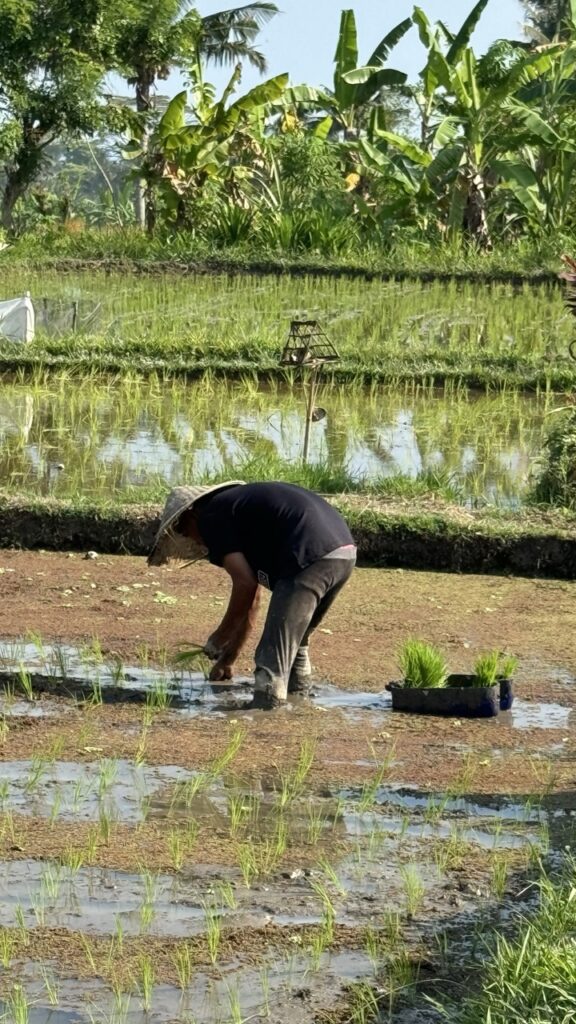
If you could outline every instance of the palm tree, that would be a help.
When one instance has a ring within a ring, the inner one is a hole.
[[[267,68],[267,63],[263,54],[255,48],[254,43],[261,29],[278,11],[276,3],[260,1],[213,14],[201,19],[199,48],[200,56],[218,65],[233,66],[244,59],[263,74]]]
[[[144,150],[147,146],[150,116],[154,108],[154,88],[158,80],[165,80],[175,67],[188,70],[199,64],[201,57],[223,65],[234,65],[244,59],[263,72],[266,67],[265,57],[253,45],[262,26],[278,12],[277,4],[264,0],[259,0],[202,18],[189,0],[133,0],[126,18],[118,32],[116,43],[116,66],[135,90],[135,103],[140,122],[140,139]],[[145,182],[138,182],[135,203],[137,222],[143,227],[145,222]]]

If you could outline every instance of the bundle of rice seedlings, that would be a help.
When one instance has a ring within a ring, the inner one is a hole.
[[[471,685],[479,687],[490,687],[495,685],[500,676],[501,654],[497,651],[491,651],[478,657],[474,666],[473,680],[471,681]]]
[[[501,655],[498,670],[498,678],[508,680],[512,678],[518,666],[518,660],[515,656],[509,655]]]
[[[494,685],[499,680],[503,679],[508,680],[512,678],[518,665],[518,659],[514,656],[504,654],[498,651],[492,651],[479,656],[474,666],[474,677],[470,685],[486,687]]]
[[[446,685],[448,670],[440,651],[432,645],[420,640],[411,639],[404,644],[400,653],[399,662],[405,685],[414,688],[440,688]]]

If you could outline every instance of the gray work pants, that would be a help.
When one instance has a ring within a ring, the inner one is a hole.
[[[286,700],[288,685],[293,667],[300,667],[305,674],[310,672],[307,650],[310,636],[321,622],[338,594],[349,578],[355,565],[355,558],[324,558],[312,564],[293,577],[280,579],[273,589],[262,636],[255,653],[255,678],[256,690],[268,691],[276,700]]]

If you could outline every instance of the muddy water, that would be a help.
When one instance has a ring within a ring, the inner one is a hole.
[[[141,875],[93,867],[82,867],[74,871],[58,862],[13,861],[0,864],[0,926],[14,927],[23,921],[26,927],[65,928],[103,936],[115,930],[126,936],[146,935],[176,938],[205,934],[208,911],[219,917],[223,931],[263,929],[270,924],[286,928],[317,924],[322,920],[323,908],[313,884],[327,881],[320,869],[291,869],[246,887],[237,868],[224,869],[211,866],[209,878],[207,868],[170,876],[142,871]],[[406,903],[402,869],[407,856],[418,858],[418,843],[407,839],[401,846],[396,839],[381,840],[376,852],[359,858],[358,854],[341,857],[337,867],[339,887],[332,896],[339,924],[366,926],[387,910],[403,911]],[[423,899],[433,908],[442,905],[443,876],[434,866],[416,858],[409,861],[421,884]],[[383,886],[382,864],[386,862],[386,880]]]
[[[219,963],[220,978],[203,971],[194,972],[194,978],[184,991],[168,985],[154,985],[148,1005],[136,983],[135,991],[115,993],[98,980],[75,981],[58,978],[59,1006],[48,1005],[44,983],[37,980],[43,965],[28,963],[19,978],[19,984],[25,985],[27,997],[34,1002],[26,1019],[29,1024],[117,1024],[152,1024],[179,1021],[193,1021],[199,1024],[213,1024],[235,1020],[268,1020],[272,1024],[311,1024],[320,1010],[335,1003],[349,982],[373,976],[373,968],[368,957],[360,952],[346,951],[323,955],[315,962],[292,946],[282,957],[263,961],[260,969],[245,964]],[[14,1020],[10,1005],[7,1001],[4,1005],[9,1022]]]
[[[197,821],[225,835],[232,829],[231,800],[250,795],[250,832],[265,837],[274,833],[281,794],[263,787],[244,792],[233,779],[229,786],[175,766],[149,767],[127,761],[104,759],[94,763],[21,761],[3,762],[0,808],[55,820],[101,821],[104,816],[112,822],[137,823],[150,818],[162,821]],[[284,812],[293,843],[308,842],[313,835],[351,840],[369,835],[382,838],[389,834],[423,841],[450,837],[456,828],[465,841],[491,850],[538,845],[538,833],[532,826],[548,820],[547,810],[502,799],[497,806],[463,799],[450,799],[442,794],[415,794],[380,788],[368,806],[361,791],[345,790],[331,798],[317,796],[293,801]]]
[[[31,1004],[28,1020],[43,1024],[122,1020],[144,1024],[191,1018],[201,1024],[262,1017],[277,1023],[310,1024],[343,994],[346,981],[373,978],[374,969],[366,953],[346,950],[316,959],[302,948],[300,927],[320,925],[326,912],[320,891],[328,891],[336,922],[366,935],[392,913],[409,923],[413,945],[435,940],[436,930],[449,924],[464,930],[495,903],[489,876],[475,867],[474,851],[506,858],[523,851],[545,852],[549,836],[555,848],[568,841],[576,810],[562,798],[544,797],[537,803],[456,793],[431,793],[385,784],[370,792],[359,787],[313,793],[293,799],[282,811],[290,841],[282,870],[255,876],[247,887],[238,864],[229,868],[201,862],[173,874],[131,873],[84,866],[75,871],[59,863],[18,860],[0,863],[0,926],[60,928],[95,936],[147,936],[176,941],[207,935],[207,914],[218,916],[222,930],[249,935],[272,927],[285,930],[284,952],[275,958],[266,953],[258,970],[242,960],[219,962],[214,972],[197,971],[184,993],[168,985],[154,985],[148,1007],[137,978],[132,993],[115,994],[101,982],[59,978],[59,1006],[50,1007],[38,963],[18,964],[18,980]],[[266,842],[277,827],[283,779],[271,768],[248,789],[231,774],[216,778],[169,765],[156,767],[102,757],[86,763],[34,759],[2,762],[0,777],[0,810],[65,821],[115,821],[135,825],[151,817],[162,826],[195,821],[216,835]],[[21,714],[66,710],[63,700],[23,700],[16,693],[21,664],[39,688],[69,697],[90,695],[95,679],[104,698],[151,700],[153,695],[175,699],[174,715],[237,714],[251,697],[248,681],[226,688],[209,686],[200,675],[96,662],[78,649],[27,644],[0,651],[0,675],[4,671],[3,713]],[[391,713],[389,694],[348,693],[322,683],[310,698],[320,707],[341,709],[343,714],[382,727]],[[572,728],[573,715],[559,704],[537,704],[517,699],[513,711],[486,725],[496,743],[500,722],[522,730],[531,727]],[[459,849],[467,864],[464,873],[446,872],[445,848]],[[311,868],[300,863],[297,850],[303,845],[318,852]],[[247,808],[238,825],[233,823],[233,807]],[[8,1022],[17,1018],[9,1000],[4,1004]],[[418,926],[410,924],[416,899]],[[329,872],[322,857],[325,850],[330,850]]]
[[[249,707],[253,692],[251,678],[237,678],[231,683],[208,683],[202,673],[143,667],[115,662],[95,661],[90,651],[63,644],[41,646],[24,641],[0,643],[0,715],[37,716],[54,714],[54,708],[44,701],[41,705],[21,699],[24,688],[22,672],[29,676],[29,684],[35,692],[91,700],[148,702],[158,707],[168,702],[174,710],[186,715],[210,713],[234,715],[243,710],[253,713]],[[349,692],[325,683],[316,683],[309,697],[321,708],[341,710],[350,720],[365,720],[368,715],[375,726],[381,726],[391,711],[391,698],[387,692]],[[540,729],[574,729],[576,718],[571,708],[552,702],[532,702],[516,697],[511,711],[501,713],[496,722],[519,730]],[[567,676],[567,685],[573,686],[573,678]],[[292,702],[297,706],[303,698],[294,698]]]
[[[510,712],[503,713],[501,720],[503,724],[510,724],[514,728],[525,730],[534,728],[557,729],[567,729],[576,727],[576,717],[571,709],[557,703],[543,702],[529,702],[516,698]]]
[[[175,786],[191,780],[197,774],[176,766],[161,766],[153,767],[136,765],[129,761],[103,759],[92,763],[62,762],[49,763],[31,760],[3,762],[1,768],[0,807],[35,816],[66,820],[98,820],[104,813],[114,821],[137,823],[145,820],[149,812],[150,803],[160,791],[168,789],[173,792]]]
[[[367,842],[378,850],[374,878],[367,870],[364,856],[359,860],[362,892],[391,905],[402,905],[402,866],[407,856],[417,868],[424,890],[432,892],[439,882],[427,861],[430,843],[452,838],[491,851],[539,847],[539,827],[564,812],[509,800],[422,793],[405,787],[381,786],[369,796],[359,788],[295,799],[284,809],[285,822],[293,845],[337,841],[352,849]],[[168,765],[156,767],[103,758],[87,763],[35,760],[2,762],[0,809],[59,820],[100,821],[105,817],[111,821],[136,824],[150,818],[160,822],[197,822],[215,834],[243,836],[245,830],[262,841],[274,834],[282,793],[282,779],[269,772],[247,790],[231,774],[227,781]],[[76,909],[70,912],[81,916],[85,928],[98,928],[98,923],[117,913],[128,931],[138,926],[142,880],[124,879],[121,899],[115,895],[116,880],[101,883],[100,903],[90,900],[91,877],[80,874],[77,879],[67,879],[62,892],[75,893]],[[273,920],[283,924],[316,920],[319,910],[298,899],[293,907],[270,899],[261,907],[251,905],[252,921]],[[158,915],[164,921],[168,915],[175,931],[202,928],[201,898],[191,908]],[[358,865],[344,851],[338,865],[340,884],[355,898],[359,885],[352,880]],[[174,891],[174,884],[160,879],[153,890],[162,907]],[[344,912],[347,920],[359,917],[356,904]],[[232,810],[241,805],[241,821],[233,825]],[[386,887],[381,888],[381,863],[386,863]],[[55,904],[54,913],[65,914],[65,908]],[[16,882],[11,891],[21,892]],[[300,864],[293,864],[298,876]],[[240,879],[237,870],[232,881]],[[32,904],[28,913],[36,914]]]

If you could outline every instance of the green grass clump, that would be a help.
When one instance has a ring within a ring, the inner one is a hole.
[[[534,917],[524,919],[516,937],[511,939],[501,934],[495,936],[491,958],[483,959],[480,981],[483,991],[477,996],[469,998],[457,1007],[443,1007],[444,1017],[458,1024],[567,1024],[576,1018],[576,945],[574,941],[576,931],[575,864],[571,862],[564,877],[556,881],[546,878],[540,882],[540,909]]]
[[[404,644],[400,652],[399,661],[405,685],[412,688],[440,688],[446,685],[448,673],[447,667],[441,654],[437,648],[420,640],[411,639]]]

